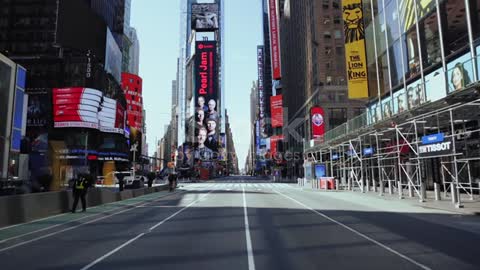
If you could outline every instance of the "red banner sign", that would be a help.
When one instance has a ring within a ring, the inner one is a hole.
[[[270,98],[270,102],[272,119],[271,123],[273,128],[280,127],[284,126],[283,125],[283,104],[282,95],[279,95],[275,96],[271,96]]]
[[[324,111],[323,108],[319,107],[312,107],[311,110],[311,121],[312,137],[315,139],[320,137],[324,135],[325,131],[324,115]]]
[[[278,19],[277,4],[277,0],[269,0],[269,17],[270,39],[270,49],[271,55],[272,71],[272,75],[273,79],[277,80],[281,80],[281,72],[280,51],[279,34],[278,27],[279,23]]]

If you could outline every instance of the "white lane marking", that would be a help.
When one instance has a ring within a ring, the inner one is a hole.
[[[86,270],[91,268],[105,259],[114,254],[126,246],[130,244],[145,235],[147,233],[140,233],[140,234],[124,243],[111,251],[100,257],[91,263],[84,267],[79,270]],[[189,204],[168,217],[164,219],[155,225],[150,228],[149,229],[149,233],[150,232],[154,229],[163,224],[188,208],[194,204],[200,201],[211,193],[214,190],[210,190],[209,192],[198,199]]]
[[[14,245],[10,246],[0,249],[0,253],[4,251],[28,244],[51,236],[78,228],[78,227],[92,223],[101,220],[114,216],[118,214],[126,212],[131,210],[136,209],[136,207],[132,207],[115,213],[85,222],[72,227],[70,227],[54,232],[35,238],[22,242],[18,243]],[[171,193],[160,197],[151,202],[147,202],[147,203],[142,202],[135,204],[130,205],[132,206],[141,205],[146,205],[149,203],[157,202],[159,200],[163,198],[178,193]],[[180,193],[184,193],[182,192],[177,192]]]
[[[425,265],[420,263],[409,257],[385,245],[354,229],[318,211],[302,203],[295,199],[276,190],[273,190],[277,193],[293,201],[307,209],[327,219],[332,222],[337,224],[350,231],[375,244],[400,257],[425,270],[432,270],[432,269]]]
[[[2,244],[15,239],[43,231],[55,228],[64,225],[85,219],[101,215],[109,210],[108,209],[105,211],[103,211],[96,214],[90,215],[67,221],[54,225],[49,226],[44,228],[33,231],[18,235],[8,238],[0,240],[0,244]],[[18,224],[7,227],[0,229],[0,230],[17,226],[24,225],[36,222],[38,222],[65,215],[70,214],[68,213],[62,213],[64,214],[60,214],[53,216],[35,220],[30,222]],[[103,205],[101,205],[88,208],[91,209],[95,209],[104,206],[113,205],[117,204],[123,206],[135,206],[135,204],[118,204],[118,202],[113,202]],[[166,194],[168,195],[162,196],[163,198],[172,194]],[[125,202],[127,201],[126,199]]]
[[[242,188],[244,213],[245,227],[246,240],[248,259],[248,264],[249,270],[255,270],[255,264],[254,260],[252,244],[250,232],[247,207],[245,192],[245,188],[243,186]]]
[[[126,242],[113,250],[104,255],[81,269],[81,270],[85,270],[89,269],[98,263],[102,261],[106,258],[117,252],[124,247],[128,245],[141,237],[145,235],[145,233],[142,233],[140,234]]]

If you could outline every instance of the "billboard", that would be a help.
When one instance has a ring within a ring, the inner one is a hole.
[[[202,4],[192,4],[191,11],[191,28],[197,32],[204,31],[211,31],[215,30],[219,28],[219,8],[218,4],[211,3],[211,4],[204,3]]]
[[[123,106],[118,106],[116,101],[112,99],[103,96],[102,92],[98,90],[89,88],[74,87],[72,88],[57,88],[53,89],[53,114],[54,128],[68,128],[73,127],[98,129],[104,132],[124,134],[125,112]]]
[[[267,138],[268,136],[266,126],[266,117],[267,119],[266,110],[266,98],[264,86],[264,46],[257,46],[257,59],[258,81],[258,101],[259,113],[258,117],[260,126],[260,133],[262,138]]]
[[[277,127],[282,127],[283,125],[283,102],[282,95],[278,95],[270,97],[271,110],[272,120],[272,127],[276,128]]]
[[[280,46],[279,30],[278,5],[278,0],[269,0],[269,6],[268,4],[269,12],[268,11],[269,19],[270,43],[270,49],[272,72],[272,78],[275,80],[281,80],[281,69]]]
[[[218,150],[219,139],[218,134],[219,126],[219,122],[217,86],[218,82],[217,65],[217,46],[216,41],[196,41],[195,50],[196,52],[194,64],[195,90],[195,112],[196,118],[195,131],[196,143],[194,147],[194,159],[202,161],[211,161]]]
[[[348,88],[349,98],[353,99],[360,98],[368,98],[367,64],[366,60],[365,43],[365,29],[363,19],[362,0],[342,0],[343,10],[344,31],[345,41],[345,53],[347,72]]]
[[[316,106],[311,108],[310,112],[311,118],[311,122],[312,138],[315,139],[320,137],[324,135],[325,131],[324,114],[324,109],[320,107]]]
[[[107,30],[106,39],[105,66],[105,70],[113,76],[119,83],[121,82],[122,60],[122,53],[113,36],[108,27]]]

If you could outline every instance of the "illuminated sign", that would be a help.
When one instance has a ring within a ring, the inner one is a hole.
[[[104,97],[101,91],[95,89],[75,87],[73,88],[57,88],[53,89],[53,115],[55,128],[69,128],[73,127],[99,129],[104,132],[124,134],[125,118],[124,108],[114,100],[110,98]]]
[[[272,127],[282,127],[283,125],[283,102],[282,95],[276,95],[278,96],[274,96],[270,97],[271,110],[272,120]]]
[[[349,98],[355,99],[356,98],[368,98],[367,63],[365,49],[365,28],[363,20],[362,0],[342,0],[343,7],[344,34],[345,38],[345,53],[347,72],[348,88]]]
[[[323,108],[319,107],[312,107],[310,112],[311,114],[311,122],[312,136],[314,139],[323,136],[325,132],[324,116],[324,112]]]
[[[279,27],[278,8],[278,4],[277,0],[269,0],[269,19],[270,41],[271,64],[272,66],[272,76],[275,81],[281,79],[281,67],[280,48]]]
[[[204,3],[200,4],[192,4],[191,24],[191,28],[198,32],[203,31],[211,31],[215,30],[219,28],[219,20],[218,18],[219,8],[218,4],[213,4]]]

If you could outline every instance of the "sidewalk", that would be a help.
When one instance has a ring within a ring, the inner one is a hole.
[[[309,190],[317,192],[338,193],[348,193],[352,200],[360,200],[365,199],[369,200],[376,199],[380,202],[383,201],[402,203],[406,205],[420,207],[426,209],[431,209],[449,212],[453,214],[474,215],[480,215],[480,197],[478,194],[474,194],[474,200],[471,200],[467,194],[461,194],[461,200],[462,208],[457,208],[452,202],[449,194],[446,198],[443,192],[441,194],[441,200],[436,201],[434,191],[426,191],[426,198],[425,202],[420,202],[419,198],[414,191],[414,197],[409,197],[407,189],[403,191],[403,198],[400,200],[398,192],[395,188],[392,194],[388,194],[388,189],[385,189],[384,195],[380,195],[379,189],[377,187],[377,192],[372,192],[372,186],[370,191],[363,193],[356,187],[354,191],[344,190],[325,190],[313,189],[308,185],[302,186],[295,185],[305,190]]]

